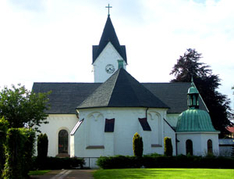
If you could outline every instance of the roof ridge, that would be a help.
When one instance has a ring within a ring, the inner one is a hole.
[[[113,77],[114,78],[115,76],[115,84],[112,86],[111,93],[110,97],[108,101],[108,105],[109,105],[113,95],[113,92],[116,86],[116,82],[118,78],[119,75],[119,71],[121,70],[118,70],[109,78]],[[118,73],[118,75],[116,75],[114,76],[115,73]]]
[[[85,108],[106,107],[140,107],[163,108],[170,108],[151,92],[128,73],[125,69],[121,68],[121,69],[117,70],[107,81],[102,84],[88,97],[78,107],[79,108]]]

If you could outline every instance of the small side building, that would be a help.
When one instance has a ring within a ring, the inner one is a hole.
[[[179,115],[176,129],[177,141],[177,146],[178,154],[191,155],[200,155],[204,156],[210,153],[210,154],[219,155],[219,142],[218,137],[219,131],[214,130],[210,116],[207,111],[199,109],[199,104],[198,100],[199,96],[199,93],[193,82],[192,82],[187,94],[187,101],[188,109],[184,111]]]

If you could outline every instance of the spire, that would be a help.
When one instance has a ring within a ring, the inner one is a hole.
[[[121,45],[120,44],[117,36],[113,25],[111,21],[111,19],[109,15],[109,11],[108,10],[108,15],[107,19],[102,35],[98,46],[93,46],[93,64],[95,61],[106,46],[109,42],[113,45],[120,55],[124,60],[127,64],[126,51],[125,46]],[[110,5],[109,8],[111,7]]]
[[[188,95],[188,102],[187,100],[188,106],[188,108],[193,108],[198,109],[199,107],[198,96],[199,98],[199,93],[193,81],[193,76],[191,79],[191,86],[188,90],[187,97]]]

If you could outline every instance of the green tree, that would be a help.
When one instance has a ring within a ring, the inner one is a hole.
[[[143,151],[143,141],[141,136],[137,133],[135,133],[133,139],[133,148],[134,156],[138,157],[142,157]]]
[[[194,49],[187,49],[183,56],[182,56],[177,60],[177,64],[175,64],[170,74],[174,75],[175,79],[171,80],[171,82],[190,82],[192,77],[193,77],[195,83],[202,97],[205,102],[210,114],[215,129],[221,131],[220,138],[229,133],[228,132],[225,127],[232,124],[228,118],[231,116],[230,99],[227,98],[227,96],[220,93],[217,90],[220,85],[220,80],[218,76],[213,74],[209,66],[204,64],[199,61],[203,56]]]
[[[4,117],[9,123],[9,127],[12,128],[18,128],[27,126],[31,128],[34,126],[37,130],[39,125],[46,122],[47,114],[44,112],[49,109],[48,100],[48,96],[51,92],[45,93],[36,93],[28,91],[25,87],[20,85],[16,86],[12,85],[12,89],[8,89],[6,86],[0,93],[0,117]]]

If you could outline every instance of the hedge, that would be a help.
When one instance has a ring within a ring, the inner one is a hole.
[[[1,179],[3,168],[4,170],[5,156],[5,147],[4,147],[6,140],[6,136],[8,128],[9,123],[8,122],[8,121],[4,119],[4,117],[3,117],[1,118],[0,119],[0,177]]]
[[[32,156],[34,152],[33,143],[34,145],[35,135],[35,131],[31,130],[32,129],[18,128],[11,128],[7,131],[6,142],[6,150],[5,155],[6,153],[6,159],[3,174],[3,178],[6,179],[23,179],[28,177],[28,175],[29,169],[32,164]]]
[[[106,157],[100,157],[97,161],[97,165],[101,168],[105,169],[122,168],[138,168],[142,167],[149,168],[234,168],[234,158],[217,157],[213,156],[208,156],[204,157],[198,156],[187,156],[183,155],[175,156],[168,156],[150,155],[146,155],[141,158],[132,156],[124,156],[118,155],[120,156]]]

